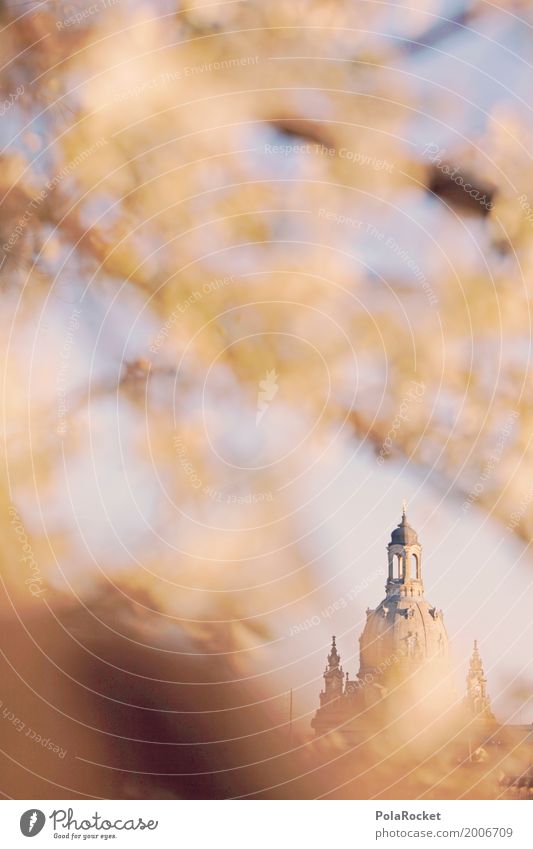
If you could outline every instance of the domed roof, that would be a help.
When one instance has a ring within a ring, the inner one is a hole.
[[[423,665],[429,660],[438,659],[447,662],[449,649],[448,639],[441,612],[423,598],[406,598],[397,596],[393,598],[385,598],[376,609],[367,611],[367,621],[360,639],[360,675],[378,670],[384,673],[390,666]]]
[[[396,529],[392,531],[391,540],[391,544],[407,545],[418,544],[418,537],[416,532],[407,522],[405,510],[402,515],[402,520]]]

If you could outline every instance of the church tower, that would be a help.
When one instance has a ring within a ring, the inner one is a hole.
[[[388,579],[386,587],[387,596],[399,595],[403,597],[423,597],[423,586],[421,574],[421,566],[422,550],[417,534],[408,523],[404,506],[401,522],[392,533],[390,542],[387,547],[388,553]]]
[[[311,726],[320,734],[336,729],[353,742],[367,738],[377,728],[387,728],[397,739],[408,738],[431,722],[448,716],[450,711],[456,708],[457,698],[452,679],[448,639],[441,611],[425,599],[422,575],[422,548],[415,530],[409,525],[404,507],[400,523],[392,532],[387,548],[388,573],[385,589],[385,597],[375,609],[367,609],[365,626],[359,640],[360,664],[356,679],[351,679],[343,674],[334,636],[324,676],[325,686],[320,695],[320,705]]]
[[[486,721],[496,721],[491,709],[490,700],[487,691],[487,680],[484,674],[483,666],[477,644],[477,640],[475,640],[466,681],[467,685],[467,691],[465,699],[465,704],[470,715],[477,720]]]
[[[340,697],[343,693],[344,679],[344,675],[340,661],[340,656],[337,650],[336,643],[336,637],[333,635],[331,649],[328,658],[328,662],[324,674],[324,678],[325,684],[324,689],[320,694],[320,704],[322,706]]]
[[[439,675],[447,676],[449,669],[449,652],[448,639],[441,611],[425,599],[422,575],[422,548],[415,530],[409,525],[404,507],[400,524],[392,532],[390,541],[387,547],[388,565],[388,578],[386,584],[386,596],[375,610],[368,609],[366,624],[360,639],[360,670],[357,677],[364,683],[370,683],[387,688],[392,680],[412,678],[417,669],[430,665]]]

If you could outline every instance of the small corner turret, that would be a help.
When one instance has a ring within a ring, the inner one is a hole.
[[[336,643],[336,637],[333,635],[331,648],[327,658],[328,662],[324,674],[324,678],[325,684],[324,689],[320,694],[320,703],[323,705],[342,695],[344,684],[344,673],[340,664],[340,656],[337,650]]]
[[[490,697],[487,692],[487,680],[484,674],[483,666],[478,647],[477,640],[475,640],[466,680],[467,688],[465,700],[465,705],[471,717],[477,720],[492,722],[496,720],[491,709]]]

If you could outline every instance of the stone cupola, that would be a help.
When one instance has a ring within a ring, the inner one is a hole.
[[[422,579],[422,550],[416,531],[408,524],[404,505],[401,521],[391,535],[391,540],[387,547],[388,555],[388,580],[386,586],[387,597],[394,596],[410,597],[423,596],[424,591]]]

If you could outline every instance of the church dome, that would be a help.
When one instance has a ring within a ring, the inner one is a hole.
[[[352,741],[366,739],[378,729],[393,735],[395,740],[411,741],[423,729],[437,718],[446,723],[456,710],[457,700],[450,660],[449,643],[441,612],[425,598],[422,576],[422,549],[416,531],[408,524],[404,509],[400,524],[393,532],[387,548],[388,574],[385,597],[376,608],[367,610],[366,624],[360,637],[360,667],[355,680],[342,670],[334,636],[324,677],[325,685],[320,695],[320,707],[313,721],[313,725],[318,735],[332,730],[341,731]],[[472,703],[478,710],[485,680],[475,665],[476,676],[472,675]]]
[[[359,677],[364,679],[369,674],[382,676],[394,670],[399,674],[403,673],[406,667],[410,668],[424,665],[429,661],[448,663],[448,639],[441,612],[422,597],[413,598],[398,596],[385,598],[375,610],[367,611],[367,621],[360,639],[360,668]]]
[[[402,515],[402,520],[396,529],[392,531],[391,542],[393,544],[405,545],[418,544],[418,536],[415,530],[407,523],[405,511]]]
[[[388,549],[389,571],[385,598],[375,610],[368,610],[366,624],[360,639],[360,663],[359,680],[369,682],[369,675],[374,682],[403,677],[418,668],[430,666],[443,669],[449,665],[449,643],[441,611],[425,599],[422,577],[422,550],[416,531],[408,524],[404,508],[400,524],[392,533]]]

